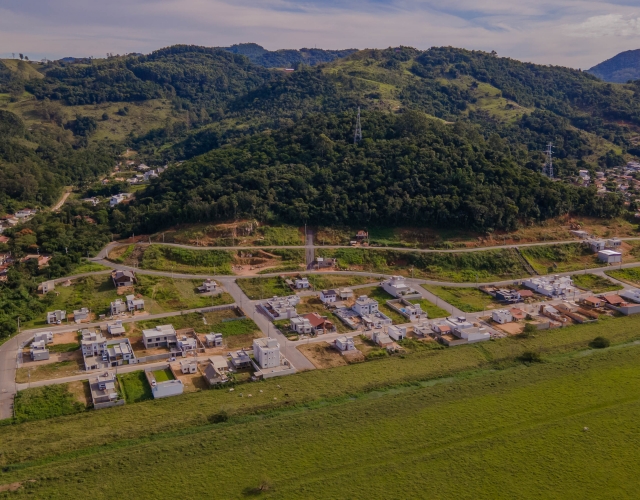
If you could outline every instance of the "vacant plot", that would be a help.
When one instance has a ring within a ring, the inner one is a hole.
[[[422,287],[436,295],[448,303],[464,312],[478,312],[487,309],[499,308],[501,304],[488,294],[476,288],[461,288],[427,285],[421,285]]]
[[[311,274],[306,276],[313,286],[315,290],[331,289],[345,287],[374,283],[380,281],[382,278],[352,275],[320,274]]]
[[[626,269],[621,269],[615,270],[605,271],[606,274],[613,278],[630,284],[634,286],[640,285],[640,268],[630,268]]]
[[[419,304],[422,310],[427,313],[428,318],[432,319],[446,317],[450,315],[450,313],[425,299],[409,299],[409,302],[415,304]]]
[[[158,245],[149,245],[144,252],[141,265],[145,269],[151,269],[163,271],[168,271],[180,273],[203,274],[213,274],[217,275],[232,274],[231,269],[234,254],[233,252],[218,250],[194,250]]]
[[[603,265],[589,248],[580,243],[574,243],[572,244],[526,247],[521,248],[521,253],[534,269],[541,275],[559,272],[568,272],[583,269],[602,267]]]
[[[121,388],[124,394],[125,399],[127,403],[134,403],[154,399],[144,371],[137,371],[117,376]]]
[[[79,402],[77,396],[70,392],[68,384],[62,384],[42,387],[26,389],[17,393],[14,400],[15,422],[24,422],[34,420],[39,420],[81,412],[85,410],[86,405]]]
[[[137,275],[138,282],[135,287],[135,292],[147,298],[152,309],[158,309],[162,311],[170,311],[201,308],[211,306],[230,304],[234,302],[232,297],[227,292],[214,296],[203,296],[197,292],[197,287],[202,285],[202,280],[186,280],[144,275]],[[148,305],[145,301],[145,309]]]
[[[237,284],[247,296],[250,300],[258,300],[270,298],[274,296],[284,296],[293,294],[292,290],[288,287],[283,279],[279,277],[270,277],[268,278],[244,278],[235,280]]]
[[[332,368],[346,365],[347,363],[346,359],[335,349],[326,342],[322,342],[299,346],[298,350],[302,352],[313,364],[316,368],[321,369]]]
[[[572,276],[572,280],[576,286],[586,290],[590,290],[594,293],[600,293],[618,290],[622,289],[624,287],[603,277],[592,274],[577,274]]]
[[[84,367],[81,354],[78,350],[74,358],[75,359],[51,363],[35,365],[28,367],[24,366],[16,370],[16,383],[26,383],[65,377],[79,374],[84,371]]]

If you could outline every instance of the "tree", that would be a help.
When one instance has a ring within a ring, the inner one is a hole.
[[[597,336],[599,337],[594,338],[590,344],[589,343],[590,347],[598,349],[606,348],[610,346],[610,340],[602,336]]]
[[[20,52],[19,56],[22,61],[24,59],[24,55],[21,53]]]

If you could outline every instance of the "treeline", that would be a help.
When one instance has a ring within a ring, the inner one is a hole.
[[[357,49],[335,50],[314,49],[304,48],[299,50],[285,49],[270,51],[255,43],[244,43],[222,48],[230,52],[246,56],[249,60],[255,64],[269,68],[293,68],[303,64],[311,66],[332,61],[339,58],[345,57],[357,51]]]
[[[594,189],[584,189],[548,179],[522,165],[507,143],[496,134],[486,141],[475,127],[459,123],[452,127],[426,119],[422,113],[408,111],[398,116],[377,112],[364,114],[366,140],[357,145],[353,145],[353,114],[314,115],[287,129],[254,135],[236,146],[218,149],[173,168],[147,189],[122,217],[126,224],[121,228],[149,231],[174,223],[249,217],[265,220],[276,219],[298,224],[349,225],[359,224],[456,226],[484,230],[492,228],[512,229],[522,222],[542,220],[569,212],[601,216],[615,216],[622,212],[622,200],[614,195],[597,197]]]

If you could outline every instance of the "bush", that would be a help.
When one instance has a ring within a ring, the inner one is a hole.
[[[542,362],[541,356],[538,352],[530,351],[525,351],[518,359],[524,363],[537,363]]]
[[[594,338],[592,342],[589,345],[590,347],[598,349],[610,347],[610,340],[606,338],[601,336],[597,336],[599,337]]]

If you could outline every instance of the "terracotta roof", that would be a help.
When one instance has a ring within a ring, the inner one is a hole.
[[[317,313],[313,312],[315,313],[310,313],[303,316],[303,318],[308,319],[311,324],[314,328],[315,328],[321,325],[325,322],[325,318],[324,318]]]
[[[588,297],[583,300],[586,302],[588,302],[593,304],[597,304],[601,303],[603,299],[602,299],[595,297]]]
[[[618,295],[612,294],[614,295],[606,295],[602,297],[602,298],[610,304],[614,305],[622,303],[626,301],[621,297]]]
[[[447,332],[451,331],[451,328],[447,325],[440,325],[439,328],[440,332]]]
[[[521,297],[533,297],[534,294],[533,291],[529,290],[520,290],[519,293]]]

